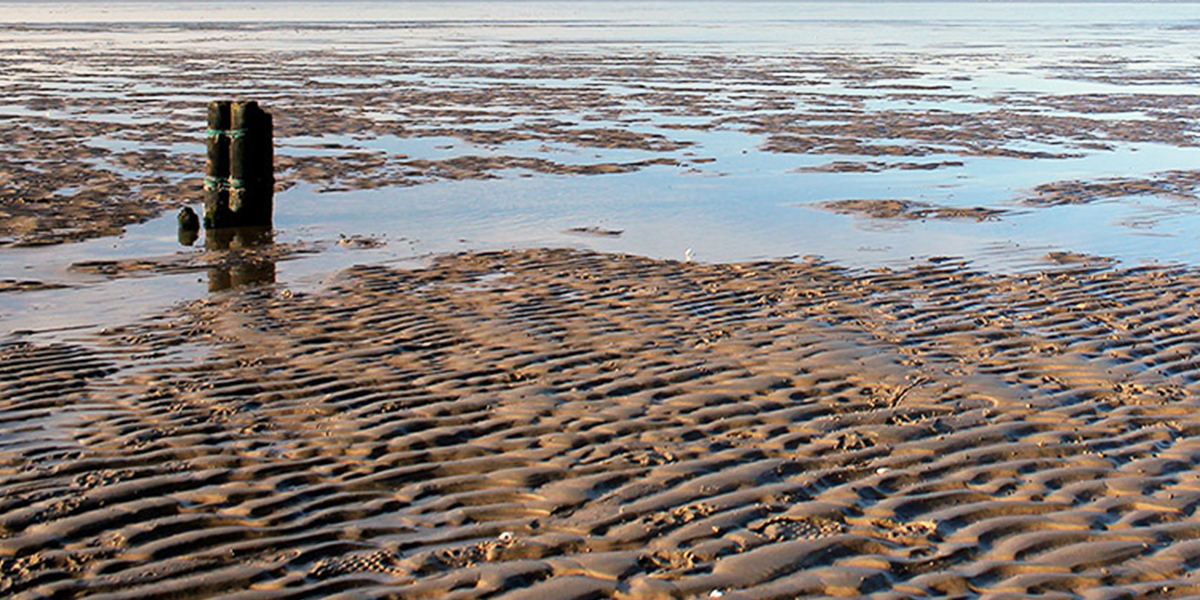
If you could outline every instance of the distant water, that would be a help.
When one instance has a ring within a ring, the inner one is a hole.
[[[794,51],[915,52],[958,56],[1003,54],[1016,68],[1031,62],[1050,63],[1105,52],[1138,59],[1145,66],[1193,61],[1200,52],[1200,2],[1053,2],[761,1],[663,0],[655,1],[405,0],[290,2],[280,0],[171,2],[122,1],[108,2],[31,0],[0,2],[0,25],[35,25],[34,32],[10,29],[0,40],[0,47],[44,38],[47,26],[65,25],[76,31],[101,27],[122,30],[108,35],[150,36],[146,41],[161,39],[162,32],[147,34],[145,25],[182,27],[170,39],[180,42],[218,26],[286,24],[343,24],[338,36],[303,35],[285,29],[257,30],[245,39],[264,47],[327,47],[341,42],[384,43],[413,47],[454,45],[479,49],[494,44],[548,43],[594,48],[599,44],[643,44],[674,50],[726,50],[733,53]],[[404,28],[398,39],[397,29],[375,28],[386,23]],[[225,41],[236,46],[240,38],[234,35]]]
[[[711,40],[772,42],[802,45],[848,43],[860,46],[897,43],[919,47],[935,47],[949,43],[970,47],[1029,40],[1044,48],[1077,43],[1078,39],[1055,38],[1054,27],[1068,27],[1073,34],[1085,34],[1091,41],[1115,43],[1128,34],[1150,33],[1168,44],[1200,27],[1200,2],[978,2],[836,1],[590,0],[568,1],[435,0],[286,2],[282,0],[157,2],[129,0],[111,2],[28,0],[0,2],[0,23],[18,24],[373,23],[407,23],[447,27],[488,25],[526,30],[523,37],[543,31],[563,34],[563,28],[586,30],[578,37],[606,41],[646,39],[688,41]]]
[[[1198,18],[1200,5],[1192,2],[1036,2],[1012,1],[974,2],[842,1],[776,0],[772,1],[654,0],[580,0],[574,1],[534,0],[387,0],[327,1],[243,0],[152,2],[137,0],[97,1],[12,0],[0,3],[0,23],[48,23],[337,22],[468,21],[472,22],[605,21],[626,23],[636,21],[725,24],[754,22],[786,25],[790,22],[858,21],[892,21],[929,24],[981,22],[996,23],[1047,22],[1133,24]]]

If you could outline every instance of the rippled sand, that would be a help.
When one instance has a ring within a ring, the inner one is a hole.
[[[561,250],[451,255],[420,271],[352,268],[325,292],[293,295],[266,286],[220,295],[76,344],[13,343],[0,349],[0,594],[21,598],[132,597],[577,598],[781,598],[805,595],[947,596],[1023,593],[1125,598],[1194,594],[1200,495],[1196,373],[1198,273],[1181,268],[1110,269],[1073,263],[1036,276],[986,275],[949,261],[895,271],[849,271],[823,263],[695,264]]]

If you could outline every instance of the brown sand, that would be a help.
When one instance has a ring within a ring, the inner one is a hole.
[[[13,344],[0,348],[0,596],[19,598],[606,598],[790,598],[800,596],[938,597],[1040,595],[1051,597],[1140,598],[1197,594],[1200,422],[1197,418],[1200,272],[1165,268],[1116,270],[1069,263],[1035,276],[986,275],[949,261],[898,271],[849,271],[821,263],[705,265],[556,250],[450,256],[421,271],[351,268],[327,291],[299,295],[267,286],[213,296],[147,322],[76,344]]]

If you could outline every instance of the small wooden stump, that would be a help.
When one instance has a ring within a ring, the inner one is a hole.
[[[177,214],[178,232],[178,239],[180,243],[185,246],[191,246],[198,238],[201,225],[199,217],[191,207],[185,207]]]
[[[268,228],[272,225],[274,180],[273,171],[273,118],[254,101],[212,101],[208,107],[208,156],[205,183],[205,200],[204,223],[206,228],[215,229],[237,227]]]

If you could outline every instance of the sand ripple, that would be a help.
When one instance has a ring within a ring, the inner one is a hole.
[[[1196,419],[1197,273],[1165,268],[1118,270],[1074,267],[1029,277],[986,275],[947,262],[900,271],[849,271],[825,264],[697,265],[567,251],[454,255],[423,271],[352,268],[327,292],[295,295],[262,288],[214,297],[140,326],[108,333],[94,347],[20,344],[0,347],[0,595],[21,598],[290,598],[335,596],[359,598],[787,598],[805,595],[1139,597],[1197,594],[1200,423]]]

